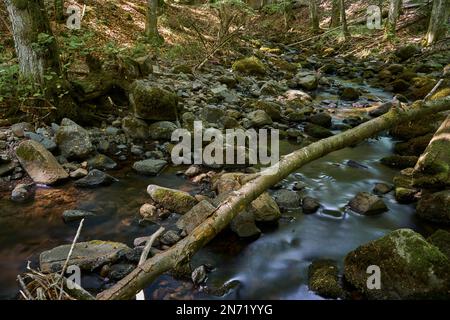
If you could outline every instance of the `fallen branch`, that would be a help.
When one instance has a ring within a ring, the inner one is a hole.
[[[260,175],[246,183],[237,191],[231,193],[217,208],[212,215],[196,228],[186,237],[169,249],[152,257],[112,287],[97,295],[97,299],[101,300],[120,299],[129,299],[135,296],[137,292],[146,287],[161,274],[170,270],[179,268],[189,262],[193,255],[210,241],[231,222],[234,217],[246,208],[248,204],[269,188],[274,185],[305,164],[322,157],[329,153],[360,142],[396,125],[432,114],[450,109],[450,96],[446,98],[425,103],[418,101],[406,108],[393,108],[386,114],[337,135],[315,142],[284,157],[270,170],[276,168],[276,174],[270,175]]]

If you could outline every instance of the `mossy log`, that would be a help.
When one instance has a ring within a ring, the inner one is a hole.
[[[444,99],[427,102],[418,101],[405,109],[394,108],[384,115],[369,121],[342,133],[316,142],[285,156],[273,167],[268,170],[275,170],[276,174],[256,174],[238,190],[231,192],[228,196],[205,221],[196,228],[186,237],[171,248],[152,257],[112,287],[98,294],[96,298],[100,300],[121,299],[131,299],[141,290],[146,287],[161,274],[170,270],[177,269],[189,262],[192,256],[216,236],[222,230],[241,212],[254,200],[269,188],[277,183],[302,166],[312,161],[320,158],[331,152],[356,144],[394,126],[406,121],[412,121],[430,114],[450,109],[450,96]]]

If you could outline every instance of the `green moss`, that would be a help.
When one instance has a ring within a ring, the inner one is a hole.
[[[438,90],[431,98],[431,100],[435,100],[442,99],[448,96],[450,96],[450,88],[443,88],[445,89]]]
[[[395,155],[391,156],[385,157],[380,160],[382,164],[393,168],[399,169],[403,169],[407,168],[414,167],[418,160],[418,156],[406,156]]]
[[[234,71],[249,75],[265,75],[266,73],[266,68],[264,64],[257,57],[253,56],[252,57],[248,57],[237,61],[234,63],[232,67]]]
[[[197,200],[186,192],[171,189],[155,186],[149,192],[153,200],[161,205],[165,208],[172,211],[180,214],[184,214],[197,204]]]
[[[398,143],[396,144],[394,149],[396,153],[401,154],[399,155],[414,156],[418,156],[422,154],[425,150],[431,140],[433,136],[433,134],[432,133],[427,135],[419,137],[414,138],[406,142]]]
[[[16,150],[16,155],[20,158],[26,161],[45,161],[45,159],[42,155],[41,153],[37,152],[35,148],[33,147],[31,143],[23,143],[19,145],[19,146]]]
[[[334,261],[330,260],[317,260],[312,263],[309,267],[308,271],[309,281],[309,288],[313,291],[324,297],[329,298],[334,298],[334,299],[342,297],[344,293],[339,283],[338,274],[338,269]]]
[[[427,241],[435,246],[439,248],[440,251],[444,254],[450,259],[450,232],[444,231],[446,230],[439,229],[428,238]]]

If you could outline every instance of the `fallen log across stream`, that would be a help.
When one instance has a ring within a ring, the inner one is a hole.
[[[354,128],[328,138],[316,142],[283,157],[277,165],[277,170],[275,174],[269,175],[258,174],[253,176],[251,180],[247,181],[239,190],[231,193],[202,224],[197,227],[186,237],[169,249],[150,258],[128,275],[110,288],[98,294],[96,298],[100,300],[123,299],[131,299],[141,290],[148,286],[160,275],[170,270],[176,270],[186,265],[194,254],[209,242],[231,222],[235,216],[246,208],[251,202],[268,189],[304,165],[337,150],[354,145],[368,138],[374,137],[379,133],[402,123],[407,122],[450,109],[450,96],[439,100],[429,101],[417,101],[410,106],[392,108],[389,112],[379,117],[366,122]]]

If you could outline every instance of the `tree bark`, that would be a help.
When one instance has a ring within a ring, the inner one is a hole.
[[[340,24],[340,13],[341,15],[340,6],[340,0],[332,0],[331,20],[330,24],[330,28],[335,28],[339,26]]]
[[[363,140],[374,136],[378,133],[406,121],[411,121],[426,115],[450,109],[450,96],[446,98],[425,103],[419,101],[404,109],[394,108],[384,115],[369,121],[342,133],[319,141],[283,157],[276,166],[276,174],[268,175],[256,175],[250,179],[237,191],[231,193],[202,224],[197,227],[186,237],[169,249],[152,257],[112,287],[98,294],[96,298],[100,300],[119,299],[130,299],[139,291],[146,287],[159,275],[172,269],[176,269],[181,266],[186,265],[194,254],[211,240],[232,221],[234,217],[241,212],[254,200],[269,188],[274,185],[305,164],[320,158],[329,153],[357,143]]]
[[[426,37],[426,44],[431,45],[437,41],[445,37],[446,35],[448,21],[448,17],[450,5],[450,0],[434,0],[428,30]]]
[[[158,18],[158,0],[147,0],[148,5],[147,12],[146,22],[145,33],[148,40],[153,41],[158,41],[160,40],[160,36],[158,30],[158,22],[157,24]]]
[[[64,0],[54,0],[54,5],[55,17],[56,21],[60,22],[64,22],[65,21],[64,4]]]
[[[400,14],[400,10],[402,6],[402,0],[390,0],[389,7],[389,12],[385,27],[385,37],[388,38],[395,36],[396,32],[397,21]]]
[[[4,0],[9,16],[11,23],[16,52],[18,58],[21,76],[41,85],[44,85],[44,74],[48,72],[54,72],[58,75],[61,75],[61,70],[57,44],[52,32],[44,4],[43,0],[29,1],[24,1]],[[44,38],[46,43],[41,43]]]
[[[314,33],[318,33],[320,29],[319,23],[320,25],[320,23],[318,11],[318,0],[309,0],[309,7],[310,19],[311,27]]]
[[[343,36],[344,34],[345,39],[347,39],[350,37],[350,33],[348,29],[348,26],[346,16],[346,9],[344,0],[340,0],[340,12],[342,28]]]

